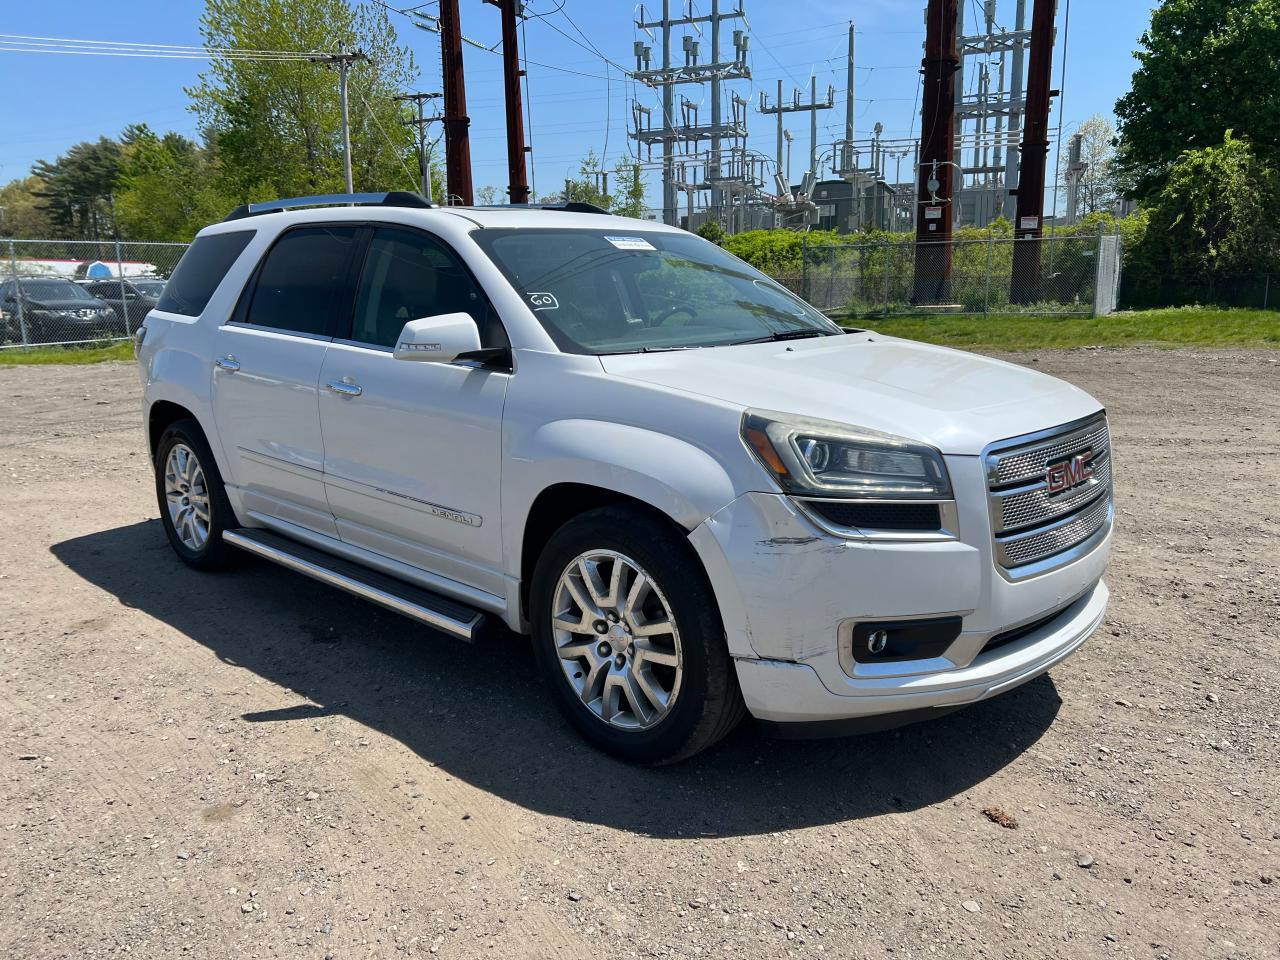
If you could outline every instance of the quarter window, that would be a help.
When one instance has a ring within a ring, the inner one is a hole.
[[[442,243],[422,233],[392,228],[375,229],[370,243],[357,293],[353,320],[352,339],[358,342],[387,347],[394,346],[405,324],[411,320],[459,312],[469,314],[479,325],[482,343],[490,344],[493,334],[487,302],[467,270]]]
[[[188,316],[199,316],[232,265],[255,234],[255,230],[218,233],[197,237],[181,258],[165,288],[157,306],[157,310]]]
[[[352,226],[313,226],[290,230],[281,236],[267,254],[258,273],[256,285],[243,321],[253,325],[319,336],[333,336],[336,321],[350,299],[344,296],[352,253],[356,245],[357,228]]]

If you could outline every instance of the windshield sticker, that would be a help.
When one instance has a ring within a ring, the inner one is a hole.
[[[526,296],[534,311],[551,310],[558,309],[559,305],[557,298],[551,293],[547,292],[529,292]]]
[[[625,236],[607,236],[604,238],[616,248],[621,250],[654,251],[656,248],[646,240],[641,237]]]

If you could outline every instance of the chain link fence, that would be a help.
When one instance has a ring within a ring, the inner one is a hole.
[[[799,266],[776,272],[774,278],[823,311],[857,316],[956,313],[1051,315],[1105,315],[1116,309],[1122,287],[1120,240],[1115,236],[1047,237],[1036,245],[1001,237],[918,245],[910,235],[899,240],[840,244],[805,244]],[[71,345],[128,339],[152,308],[187,245],[179,243],[0,239],[0,349],[37,345]],[[1207,290],[1177,290],[1175,299],[1187,302],[1229,300],[1239,306],[1280,302],[1280,277],[1257,276]]]
[[[1120,246],[1117,237],[1047,237],[1038,242],[999,238],[918,244],[909,235],[900,240],[828,245],[804,244],[800,268],[774,277],[822,311],[859,316],[954,313],[974,314],[1103,315],[1115,310],[1120,276]]]
[[[0,245],[0,349],[37,345],[62,345],[95,343],[129,338],[158,300],[164,285],[188,245],[179,243],[49,240],[5,240]]]

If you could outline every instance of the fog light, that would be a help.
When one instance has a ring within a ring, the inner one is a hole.
[[[847,672],[853,669],[852,663],[870,663],[883,664],[914,660],[926,660],[942,656],[949,647],[960,636],[962,619],[957,616],[899,621],[845,622],[841,629],[840,654]]]

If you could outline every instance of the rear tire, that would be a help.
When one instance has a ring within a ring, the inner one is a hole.
[[[163,433],[156,447],[154,466],[157,496],[163,525],[171,546],[180,559],[189,566],[204,571],[220,570],[230,566],[237,557],[237,552],[222,540],[222,531],[238,525],[215,460],[202,431],[194,420],[186,419],[171,424]]]
[[[530,606],[536,657],[558,707],[583,737],[596,746],[626,761],[647,764],[670,764],[699,753],[729,733],[746,714],[715,598],[694,550],[673,526],[640,510],[615,506],[592,510],[570,521],[552,536],[536,565],[531,587]]]

